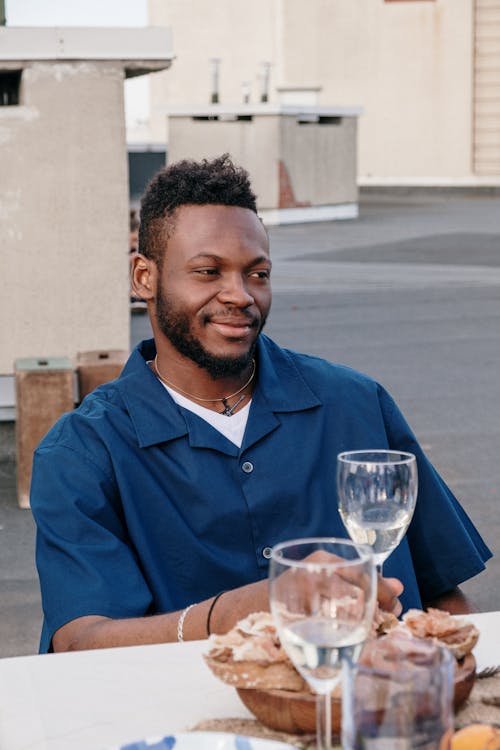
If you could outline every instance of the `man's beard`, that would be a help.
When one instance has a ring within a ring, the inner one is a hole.
[[[180,311],[176,311],[169,303],[161,290],[158,290],[156,301],[156,316],[158,325],[161,331],[181,354],[189,358],[201,368],[206,370],[214,379],[238,375],[246,369],[252,360],[257,343],[257,336],[253,342],[248,352],[238,357],[228,357],[212,355],[205,349],[201,343],[190,331],[190,321],[187,315]],[[262,331],[266,319],[262,318],[258,327],[258,334]]]

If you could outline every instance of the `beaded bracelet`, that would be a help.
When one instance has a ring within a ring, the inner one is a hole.
[[[221,596],[227,592],[224,590],[215,595],[215,596],[210,606],[207,616],[206,626],[207,636],[211,636],[210,623],[211,617],[216,603]]]
[[[185,619],[187,615],[191,608],[195,606],[193,602],[185,608],[182,612],[179,618],[177,625],[177,638],[178,642],[184,642],[183,632],[183,628]]]

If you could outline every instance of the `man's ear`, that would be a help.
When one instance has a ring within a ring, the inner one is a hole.
[[[142,255],[137,253],[133,257],[131,261],[131,284],[133,295],[145,300],[155,299],[156,294],[156,288],[158,276],[158,272],[156,264],[153,260],[149,259]]]

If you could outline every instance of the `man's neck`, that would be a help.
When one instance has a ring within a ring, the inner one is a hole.
[[[152,370],[165,385],[185,397],[211,410],[230,416],[244,406],[251,397],[254,385],[256,372],[256,363],[254,358],[240,374],[228,376],[224,378],[214,378],[207,372],[194,363],[190,363],[189,367],[176,367],[174,362],[167,370],[161,363],[161,355],[157,354],[151,365]],[[197,368],[193,373],[193,366]]]

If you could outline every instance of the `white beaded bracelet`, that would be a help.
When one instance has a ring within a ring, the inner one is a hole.
[[[182,612],[179,618],[177,625],[177,638],[178,642],[184,642],[183,632],[183,628],[185,619],[187,615],[191,608],[195,606],[194,603],[187,606]]]

